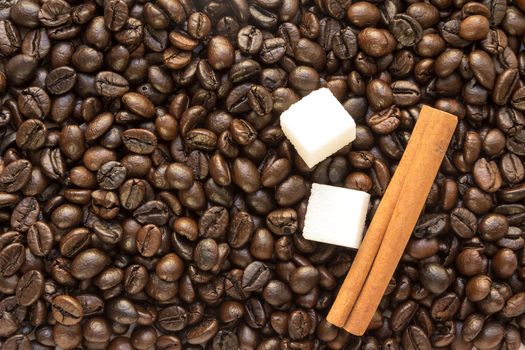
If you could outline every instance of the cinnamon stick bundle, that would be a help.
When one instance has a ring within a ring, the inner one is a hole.
[[[407,244],[443,158],[457,123],[457,117],[424,105],[419,117],[406,150],[377,210],[349,272],[327,318],[328,321],[356,335],[363,335],[377,308]]]
[[[425,134],[425,130],[430,120],[429,118],[424,115],[418,119],[402,158],[384,194],[356,255],[356,256],[327,317],[328,322],[339,327],[343,327],[350,314],[351,311],[364,284],[378,251],[400,193],[401,188],[422,140]]]

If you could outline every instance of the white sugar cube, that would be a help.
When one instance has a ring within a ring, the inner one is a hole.
[[[354,140],[356,136],[356,126],[354,120],[328,88],[322,88],[312,92],[308,95],[292,105],[289,109],[282,113],[280,120],[282,129],[284,133],[296,149],[298,153],[310,168],[314,166]]]
[[[312,184],[311,193],[307,207],[303,232],[303,236],[310,240],[342,246],[358,249],[361,243],[370,196],[367,192],[360,191],[344,188],[314,183]]]

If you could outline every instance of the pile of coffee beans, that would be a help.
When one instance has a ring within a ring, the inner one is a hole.
[[[5,0],[0,3],[0,349],[184,349],[188,350],[445,349],[518,349],[525,336],[525,69],[525,0],[369,0]],[[422,103],[456,114],[460,121],[413,236],[364,338],[352,336],[327,323],[325,318],[356,251],[308,241],[301,235],[311,182],[368,191],[372,196],[369,218],[373,215],[408,141]],[[329,88],[358,123],[356,141],[309,170],[280,130],[279,115],[307,93],[324,86]]]

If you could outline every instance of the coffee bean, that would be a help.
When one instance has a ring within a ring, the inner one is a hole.
[[[410,322],[414,316],[418,309],[418,305],[414,301],[410,300],[397,306],[394,310],[391,317],[391,323],[393,331],[397,331],[405,329]]]
[[[262,46],[263,41],[263,37],[262,33],[259,29],[254,26],[245,26],[238,31],[237,38],[237,44],[239,45],[239,49],[243,52],[247,54],[254,54],[258,52]]]
[[[284,57],[286,50],[286,41],[279,37],[274,38],[270,38],[263,41],[261,48],[259,52],[260,59],[266,64],[271,64],[277,62]]]
[[[28,161],[23,159],[19,159],[12,162],[5,166],[0,174],[0,184],[3,190],[11,193],[19,190],[28,182],[31,175],[32,167],[31,163]]]
[[[28,306],[35,303],[38,299],[44,292],[44,277],[40,271],[34,270],[30,270],[22,275],[18,282],[16,290],[16,295],[17,303],[22,306]]]
[[[46,87],[49,92],[55,95],[63,94],[71,90],[74,86],[76,82],[77,74],[72,68],[63,66],[65,67],[60,67],[53,70],[47,75],[46,80]]]
[[[126,268],[124,276],[123,285],[124,283],[124,288],[127,292],[131,294],[135,294],[141,292],[145,287],[147,283],[148,279],[148,273],[145,267],[141,265],[135,264],[136,265],[131,265]]]
[[[193,37],[197,39],[202,39],[208,34],[211,29],[211,21],[209,17],[205,14],[200,12],[194,12],[188,19],[188,33]]]
[[[248,193],[252,193],[259,189],[260,185],[260,177],[256,168],[252,161],[246,158],[239,158],[234,161],[232,168],[232,178],[234,183],[238,186],[244,191]]]
[[[218,330],[218,320],[211,318],[213,319],[208,319],[204,321],[198,325],[189,329],[187,336],[189,344],[200,344],[205,343],[214,337]]]
[[[27,232],[27,241],[30,251],[36,256],[42,257],[49,253],[52,247],[53,243],[53,235],[48,225],[44,222],[38,221],[31,226]]]
[[[132,152],[139,154],[150,154],[154,151],[157,144],[157,137],[153,133],[148,130],[144,129],[129,129],[124,131],[122,135],[122,140],[126,148]]]
[[[31,226],[36,223],[40,213],[40,208],[37,200],[33,197],[24,197],[15,207],[11,215],[11,227],[20,232],[24,232],[28,231]]]
[[[494,91],[492,95],[492,99],[496,104],[500,105],[504,105],[508,103],[511,97],[512,93],[515,89],[517,82],[517,74],[518,72],[514,69],[508,69],[503,72],[497,76],[495,83],[495,87]]]
[[[353,31],[349,29],[343,29],[334,35],[332,45],[333,51],[336,57],[344,60],[353,58],[357,53],[358,46],[357,45],[357,38]]]
[[[119,0],[111,0],[106,3],[104,7],[104,22],[107,28],[113,31],[117,31],[121,30],[124,26],[128,18],[128,8],[127,4],[123,1]]]
[[[21,54],[19,54],[12,57],[6,64],[6,76],[9,81],[15,86],[19,86],[27,82],[33,78],[36,72],[38,66],[38,62],[36,58],[32,56]]]
[[[67,2],[60,0],[52,0],[47,3],[43,4],[38,13],[38,20],[46,26],[52,27],[56,27],[64,24],[68,22],[71,9],[69,4]]]
[[[136,308],[130,300],[123,298],[112,298],[106,305],[106,311],[108,318],[114,322],[117,322],[121,324],[131,324],[137,321],[138,317],[138,313]]]
[[[484,87],[488,89],[492,89],[494,85],[496,76],[495,75],[495,70],[494,65],[489,55],[485,52],[481,50],[477,50],[472,52],[469,56],[469,62],[473,73],[479,83]]]
[[[230,41],[226,37],[222,36],[215,36],[208,42],[208,61],[212,68],[216,70],[221,70],[226,69],[231,67],[234,62],[234,49]]]
[[[56,180],[64,178],[66,173],[66,167],[65,160],[60,151],[60,149],[56,148],[55,149],[45,148],[40,155],[40,165],[45,175],[52,179]]]
[[[509,153],[504,155],[501,159],[500,166],[501,174],[504,180],[511,184],[515,184],[521,182],[525,177],[525,170],[522,163],[520,162],[518,157],[511,153]]]
[[[381,18],[381,14],[379,8],[375,5],[371,3],[367,3],[354,3],[349,6],[346,15],[351,24],[355,26],[360,28],[371,27],[375,27]]]
[[[489,192],[495,192],[501,187],[502,183],[501,175],[498,167],[496,163],[487,161],[485,158],[480,158],[474,165],[473,174],[474,180],[482,190]]]
[[[72,325],[76,324],[80,322],[83,316],[83,311],[82,306],[77,299],[71,296],[67,295],[59,295],[54,297],[52,303],[52,313],[55,320],[61,324],[66,325]]]
[[[42,119],[46,117],[49,113],[51,108],[51,102],[49,97],[45,91],[38,87],[30,87],[22,91],[18,98],[18,103],[20,111],[26,118]]]
[[[145,118],[149,119],[153,117],[155,113],[155,108],[152,102],[145,96],[138,93],[132,92],[127,92],[122,97],[122,101],[130,111],[139,115]]]
[[[243,273],[242,282],[242,288],[247,292],[258,291],[262,290],[271,277],[271,273],[269,268],[265,264],[261,262],[255,261],[247,266]]]
[[[373,57],[378,57],[383,56],[389,54],[393,51],[396,41],[390,32],[382,29],[370,28],[366,28],[360,32],[357,37],[359,46],[364,52],[364,53]]]
[[[205,238],[199,242],[195,248],[194,253],[194,259],[197,266],[200,270],[206,271],[210,270],[216,262],[218,255],[218,250],[217,243],[213,239],[209,238]]]
[[[102,71],[97,74],[95,78],[95,89],[98,94],[104,97],[108,97],[112,98],[119,97],[125,94],[129,89],[129,84],[127,80],[122,76],[114,72],[108,71]]]
[[[489,20],[485,16],[479,15],[474,15],[466,17],[462,22],[461,21],[459,34],[463,39],[472,41],[484,39],[489,31]]]
[[[275,210],[269,213],[266,218],[266,223],[269,229],[274,233],[280,235],[288,235],[292,234],[296,231],[297,227],[297,212],[290,208],[284,208]]]
[[[149,224],[142,227],[137,233],[136,243],[138,252],[143,256],[148,257],[155,255],[161,244],[161,233],[158,227],[152,224]]]
[[[37,119],[29,119],[22,123],[17,131],[16,136],[16,142],[18,146],[22,149],[31,150],[35,150],[42,147],[45,143],[48,132],[46,127],[44,123]]]
[[[117,189],[125,181],[127,172],[126,168],[120,163],[115,161],[110,161],[101,166],[97,173],[97,181],[100,187],[106,190],[110,190]]]
[[[109,257],[105,255],[102,251],[96,248],[92,248],[81,251],[78,255],[76,255],[71,264],[71,272],[74,277],[82,280],[91,278],[95,276],[103,270],[105,266],[109,263]]]
[[[398,14],[390,21],[389,28],[395,39],[402,45],[407,47],[411,47],[418,43],[422,39],[423,30],[421,24],[415,19],[409,15],[402,14]]]
[[[60,242],[60,251],[65,257],[72,258],[84,249],[88,247],[91,242],[90,232],[84,228],[78,228],[74,229],[63,236]]]
[[[403,347],[407,349],[432,349],[431,344],[427,336],[423,330],[419,327],[415,325],[410,325],[403,333]]]
[[[18,29],[11,21],[7,20],[2,20],[0,23],[0,40],[1,43],[0,48],[0,52],[4,55],[9,56],[15,53],[21,46],[21,37]]]

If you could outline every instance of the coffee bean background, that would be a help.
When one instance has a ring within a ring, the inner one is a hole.
[[[0,3],[0,349],[138,349],[203,350],[444,349],[517,350],[525,338],[525,75],[525,0],[367,0],[6,0]],[[368,330],[364,337],[355,337],[327,323],[325,318],[356,251],[306,240],[301,236],[311,182],[364,190],[372,195],[368,219],[372,217],[410,138],[422,103],[456,114],[460,121],[413,235]],[[356,140],[310,170],[298,156],[280,128],[279,115],[300,98],[321,87],[328,87],[357,122]]]

